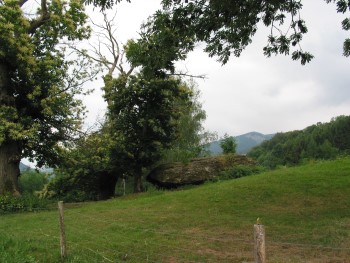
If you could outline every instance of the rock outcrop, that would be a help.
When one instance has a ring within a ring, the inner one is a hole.
[[[192,159],[189,163],[185,164],[180,162],[163,164],[152,170],[147,177],[148,181],[158,186],[169,188],[192,184],[200,184],[206,181],[215,179],[219,174],[222,171],[227,168],[237,165],[256,165],[255,161],[245,156],[239,155],[223,155],[214,157]]]

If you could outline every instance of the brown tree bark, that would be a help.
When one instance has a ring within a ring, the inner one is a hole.
[[[19,195],[18,182],[18,178],[20,174],[19,166],[20,162],[20,148],[17,142],[12,141],[10,142],[6,142],[0,145],[0,195],[3,195],[7,193],[11,193],[15,195]]]
[[[17,180],[20,173],[19,169],[19,165],[21,157],[20,142],[9,139],[5,137],[5,140],[1,143],[0,141],[0,195],[7,193],[11,193],[15,195],[19,195],[18,184]],[[15,106],[15,102],[13,97],[9,89],[9,75],[8,68],[5,62],[0,61],[0,106]]]
[[[134,193],[138,193],[142,192],[141,177],[142,179],[142,168],[137,168],[139,169],[135,169],[134,176]]]

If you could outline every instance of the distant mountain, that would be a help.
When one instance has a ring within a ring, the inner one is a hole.
[[[53,168],[44,166],[45,167],[36,167],[35,163],[31,163],[31,166],[27,165],[26,165],[22,162],[23,160],[21,160],[19,168],[20,168],[20,172],[23,172],[28,170],[37,171],[41,173],[52,174],[54,170]],[[28,160],[24,160],[26,162],[28,162]]]
[[[54,171],[54,169],[49,167],[41,167],[43,168],[39,168],[39,172],[48,174],[52,174]]]
[[[251,132],[242,135],[236,136],[235,137],[237,144],[237,153],[240,154],[245,154],[249,152],[253,147],[260,145],[263,141],[270,140],[274,135],[275,134],[270,134],[266,135],[256,132]],[[217,141],[215,141],[209,144],[209,150],[212,155],[218,155],[222,153],[222,149],[220,145],[221,140]]]
[[[30,170],[33,170],[30,166],[26,165],[21,162],[20,163],[19,168],[21,173],[22,172]]]

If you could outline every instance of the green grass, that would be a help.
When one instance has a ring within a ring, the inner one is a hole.
[[[274,171],[235,180],[212,183],[190,189],[174,191],[157,191],[136,195],[132,195],[103,202],[96,202],[66,205],[65,214],[66,232],[68,256],[66,262],[253,262],[253,225],[258,217],[266,228],[267,262],[346,262],[350,257],[350,158],[344,158],[333,161],[316,162],[293,168],[282,168]],[[5,215],[0,217],[0,262],[60,262],[59,243],[58,212],[54,211]]]

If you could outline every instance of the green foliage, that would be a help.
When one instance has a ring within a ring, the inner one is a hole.
[[[126,44],[126,56],[133,66],[141,66],[144,76],[163,77],[167,74],[171,74],[175,73],[175,62],[179,60],[184,60],[187,56],[188,52],[194,49],[193,37],[183,37],[180,31],[173,28],[167,14],[157,11],[142,27],[140,37],[137,41],[131,40]]]
[[[43,189],[44,185],[48,183],[48,179],[46,174],[37,172],[35,171],[27,171],[22,173],[18,181],[19,185],[20,191],[25,193],[34,194],[35,191],[39,191]]]
[[[190,103],[187,101],[180,100],[176,103],[179,107],[180,116],[177,120],[176,126],[177,126],[175,138],[172,142],[170,148],[163,151],[161,162],[165,163],[170,162],[187,162],[192,158],[206,155],[206,146],[208,143],[216,138],[215,134],[204,130],[203,122],[206,118],[206,114],[202,107],[201,103],[199,101],[200,94],[194,83],[184,83],[181,85],[186,89],[188,89]]]
[[[192,189],[156,192],[149,194],[141,194],[99,202],[93,202],[65,207],[65,219],[67,232],[68,256],[66,262],[97,262],[110,261],[123,262],[123,257],[128,254],[127,262],[169,262],[168,258],[176,262],[254,262],[252,250],[253,242],[253,225],[258,217],[268,230],[270,258],[272,262],[285,262],[287,257],[290,262],[312,262],[322,257],[322,261],[329,262],[347,261],[350,254],[347,245],[350,241],[350,232],[347,226],[349,222],[350,212],[348,208],[350,201],[349,189],[350,185],[350,157],[329,161],[317,161],[302,166],[281,169],[243,178],[198,186]],[[57,210],[39,213],[30,213],[2,216],[0,222],[0,247],[1,259],[7,263],[17,263],[30,257],[39,262],[59,262],[58,229]],[[240,252],[227,254],[233,247]],[[216,253],[201,253],[212,248]],[[130,248],[143,253],[130,253]],[[194,240],[200,240],[200,250]],[[225,257],[218,257],[218,253],[225,254]],[[174,249],[182,251],[174,254]]]
[[[220,141],[220,145],[222,149],[224,154],[232,154],[236,153],[237,144],[235,138],[226,134],[225,134],[223,139]]]
[[[58,44],[64,39],[68,41],[81,40],[89,37],[90,30],[85,24],[87,17],[84,12],[84,8],[81,2],[76,0],[65,2],[59,1],[43,1],[43,5],[37,11],[30,14],[24,14],[20,5],[28,1],[2,1],[0,5],[0,74],[5,77],[1,86],[0,105],[0,146],[9,141],[16,141],[20,146],[24,156],[37,160],[39,166],[46,164],[53,165],[58,162],[57,141],[67,141],[80,127],[83,108],[82,102],[74,96],[82,93],[80,82],[87,77],[87,62],[79,58],[67,59],[67,49]]]
[[[47,208],[50,202],[49,200],[43,199],[40,198],[32,194],[26,193],[24,193],[24,194],[20,196],[4,195],[0,196],[0,214],[9,213],[32,211],[42,210]]]
[[[218,177],[218,180],[226,180],[235,179],[247,176],[264,172],[265,170],[266,169],[261,166],[249,165],[237,165],[220,172],[220,173]]]
[[[224,65],[232,55],[239,57],[244,49],[251,43],[260,22],[271,29],[267,39],[267,44],[264,48],[264,53],[268,58],[272,55],[282,54],[287,55],[291,54],[292,60],[299,60],[303,65],[311,61],[314,56],[308,52],[302,50],[301,44],[303,37],[308,31],[307,25],[300,14],[303,6],[301,1],[298,0],[286,1],[212,1],[207,0],[191,1],[163,0],[164,12],[156,15],[158,21],[166,21],[166,23],[155,23],[155,30],[164,31],[169,29],[178,33],[180,38],[186,41],[189,39],[193,42],[206,42],[205,51],[209,53],[209,56],[217,56]],[[332,2],[336,2],[337,6],[337,12],[342,13],[348,12],[349,1],[341,0],[334,1],[326,0],[327,3]],[[350,50],[347,39],[344,44],[344,55],[349,56]],[[349,22],[347,18],[342,21],[342,26],[344,30],[349,30]]]
[[[207,133],[203,132],[201,123],[205,115],[197,99],[198,94],[184,82],[173,80],[173,86],[164,86],[156,89],[158,83],[162,84],[162,81],[153,81],[146,86],[142,80],[135,80],[127,87],[121,88],[120,84],[124,85],[122,78],[111,80],[115,85],[110,89],[118,92],[108,93],[105,86],[106,95],[119,103],[111,103],[110,109],[116,110],[117,106],[120,114],[110,111],[109,119],[99,131],[78,139],[73,146],[61,153],[62,159],[59,172],[49,186],[49,190],[54,192],[57,198],[67,201],[79,201],[104,199],[115,195],[113,191],[118,179],[124,177],[127,183],[126,193],[130,193],[131,182],[126,175],[132,175],[140,168],[142,174],[160,158],[173,161],[177,158],[183,160],[198,156],[203,151],[201,144],[207,137]],[[148,190],[149,186],[142,180],[143,190]],[[119,181],[117,195],[123,194]],[[109,195],[104,194],[108,189]],[[167,147],[171,147],[168,151]]]
[[[111,149],[111,163],[118,169],[125,173],[133,175],[139,183],[142,175],[142,169],[148,168],[154,164],[160,159],[163,149],[171,147],[171,143],[176,137],[177,121],[180,117],[182,105],[178,105],[177,102],[190,103],[188,90],[182,86],[179,80],[167,77],[161,78],[151,74],[145,75],[142,70],[140,74],[132,75],[127,78],[123,75],[116,79],[109,79],[105,78],[106,90],[111,90],[116,91],[111,93],[106,92],[106,101],[114,101],[109,106],[109,111],[108,115],[110,123],[110,128],[112,139],[115,144]],[[140,185],[135,186],[135,191],[140,191]]]
[[[58,173],[54,179],[49,183],[48,188],[49,191],[52,191],[52,197],[66,202],[81,202],[91,200],[96,200],[105,199],[114,195],[114,191],[108,196],[102,195],[105,193],[100,189],[98,176],[95,174],[84,174],[80,171],[72,175],[65,173]]]
[[[257,160],[260,164],[271,168],[275,168],[280,165],[295,165],[299,164],[305,160],[312,159],[332,159],[343,154],[349,154],[350,150],[350,116],[341,116],[334,118],[328,123],[320,123],[308,127],[301,131],[295,131],[284,133],[277,133],[271,140],[263,142],[261,145],[251,150],[248,154],[251,157]]]
[[[60,167],[56,172],[56,177],[49,183],[48,190],[55,192],[56,197],[66,201],[80,201],[105,199],[113,196],[115,184],[119,175],[117,170],[113,170],[115,165],[111,163],[109,152],[113,144],[106,126],[99,131],[80,138],[68,149],[62,149],[61,155],[62,157]]]
[[[84,2],[87,4],[91,4],[95,6],[96,7],[100,7],[102,10],[111,8],[116,4],[122,1],[123,0],[85,0]],[[126,2],[130,2],[130,0],[125,0]]]

